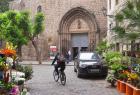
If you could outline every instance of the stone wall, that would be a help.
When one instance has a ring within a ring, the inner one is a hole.
[[[107,4],[106,0],[21,0],[22,1],[18,3],[20,4],[18,5],[17,4],[16,2],[15,5],[20,7],[18,7],[15,7],[14,3],[11,4],[11,9],[17,9],[19,8],[19,10],[27,10],[31,12],[31,17],[33,18],[37,11],[37,7],[40,5],[42,6],[42,10],[45,16],[45,31],[41,34],[39,35],[38,40],[38,44],[40,48],[41,46],[42,55],[42,59],[47,59],[49,45],[57,45],[58,41],[58,34],[57,32],[59,28],[59,24],[63,16],[70,10],[77,7],[81,7],[89,11],[93,16],[95,15],[97,21],[101,32],[100,34],[101,37],[105,37],[106,35],[106,25],[107,23],[106,18],[103,14],[101,10],[102,10],[102,7],[106,7],[107,5]],[[34,49],[31,43],[30,42],[28,46],[23,46],[22,51],[23,49],[23,59],[27,60],[35,60],[36,58],[35,50]],[[15,1],[21,1],[19,0],[17,0]]]

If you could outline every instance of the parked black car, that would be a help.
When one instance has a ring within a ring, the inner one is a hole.
[[[77,72],[77,77],[80,77],[84,75],[100,75],[105,77],[106,75],[107,77],[108,69],[107,65],[104,64],[102,59],[97,53],[93,52],[82,52],[80,53],[79,54],[75,59],[74,62],[74,71]]]

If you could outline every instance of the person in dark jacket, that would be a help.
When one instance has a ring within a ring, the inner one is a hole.
[[[58,74],[58,69],[59,67],[62,73],[65,69],[65,59],[63,55],[60,55],[60,53],[57,53],[52,63],[53,66],[56,61],[58,63],[55,65],[55,69]]]

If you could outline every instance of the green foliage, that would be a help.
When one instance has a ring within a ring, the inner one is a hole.
[[[126,56],[123,56],[121,62],[122,60],[122,64],[129,66],[131,63],[131,61],[130,57]]]
[[[23,45],[26,44],[27,44],[28,40],[26,36],[22,34],[25,33],[22,31],[24,30],[20,28],[21,24],[20,20],[21,22],[22,16],[25,16],[20,14],[22,13],[19,12],[13,11],[7,11],[7,12],[2,14],[2,16],[0,16],[0,28],[1,26],[0,30],[0,34],[1,33],[3,38],[8,41],[13,43],[13,44],[18,46],[18,47]],[[24,23],[23,25],[22,23],[22,26],[26,26],[26,27],[28,26]],[[26,21],[25,17],[24,20],[25,21]]]
[[[110,66],[112,64],[117,63],[121,63],[122,54],[119,52],[110,51],[106,53],[104,54],[106,55],[104,55],[106,63]]]
[[[127,66],[117,63],[110,65],[111,70],[114,70],[115,74],[116,73],[123,70],[127,70],[129,68]]]
[[[112,70],[110,71],[109,72],[106,78],[107,83],[108,82],[111,83],[111,86],[114,86],[116,81],[114,74],[114,71]]]
[[[44,25],[44,15],[41,13],[40,12],[36,14],[34,23],[31,22],[34,22],[30,19],[29,14],[28,12],[22,12],[12,11],[13,10],[6,12],[2,14],[2,17],[0,14],[0,38],[2,38],[7,41],[12,43],[17,46],[18,53],[19,57],[22,57],[21,47],[24,45],[25,45],[30,41],[28,40],[32,41],[33,45],[35,48],[37,54],[37,58],[40,59],[39,62],[40,64],[41,62],[41,54],[38,48],[38,44],[37,46],[35,42],[36,42],[35,37],[37,37],[37,35],[39,35],[42,31],[43,33],[44,28],[43,23]]]
[[[1,80],[0,83],[0,87],[4,88],[5,90],[10,91],[11,90],[13,85],[15,84],[11,82],[5,83],[5,82]]]
[[[118,34],[119,37],[122,38],[124,37],[126,33],[125,34],[125,29],[123,27],[119,26],[115,26],[112,30],[117,34]]]
[[[18,64],[16,64],[16,68],[14,68],[18,71],[23,72],[24,71],[24,67],[22,65]]]
[[[13,0],[0,0],[0,13],[3,12],[10,10],[9,9],[9,2]]]
[[[25,37],[26,35],[28,40],[31,35],[30,30],[31,32],[31,23],[29,17],[29,12],[23,11],[24,12],[19,12],[21,13],[17,16],[17,20],[19,29],[21,29],[22,32],[23,30],[23,34]]]
[[[132,41],[133,40],[135,40],[139,38],[139,33],[136,32],[139,32],[140,26],[140,5],[139,7],[140,3],[140,0],[128,0],[126,4],[126,7],[119,12],[115,17],[116,21],[118,22],[118,26],[115,26],[113,29],[115,33],[117,33],[120,38],[124,37]],[[126,23],[127,23],[126,26],[125,23]],[[124,28],[124,24],[125,26]]]
[[[28,80],[32,78],[33,71],[32,66],[28,65],[29,66],[16,65],[16,69],[17,71],[21,71],[21,72],[25,73],[25,79]]]
[[[138,64],[134,69],[137,73],[140,77],[140,64]]]
[[[113,69],[115,72],[121,69],[122,65],[118,63],[114,63],[116,64],[112,64],[110,67],[112,71]]]
[[[107,46],[107,41],[101,41],[97,46],[96,51],[100,54],[102,55],[102,53],[108,50],[109,46],[108,44]]]
[[[133,33],[128,33],[127,36],[128,39],[133,40],[137,39],[138,38],[140,33],[131,32]]]
[[[0,57],[0,62],[5,62],[5,58]]]
[[[122,22],[124,18],[125,17],[121,14],[117,14],[115,17],[116,21]]]
[[[4,88],[8,91],[10,91],[12,88],[14,84],[15,83],[7,82],[9,83],[4,83]]]
[[[126,81],[128,77],[127,74],[121,73],[120,75],[119,73],[118,79],[125,81]]]
[[[44,28],[43,27],[44,15],[42,13],[38,13],[35,17],[35,21],[33,29],[34,29],[33,37],[35,37],[42,32]]]
[[[25,77],[27,80],[32,78],[33,70],[32,71],[32,66],[25,66],[24,69]]]
[[[21,85],[24,84],[24,80],[18,80],[17,85]]]

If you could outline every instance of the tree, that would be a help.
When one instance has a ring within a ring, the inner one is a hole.
[[[24,33],[21,27],[19,26],[23,23],[21,22],[20,22],[22,18],[24,18],[24,15],[22,13],[14,11],[7,11],[6,13],[2,13],[7,16],[5,17],[7,18],[3,18],[3,20],[6,19],[5,22],[8,22],[6,23],[3,22],[3,27],[4,25],[3,31],[4,39],[8,41],[13,43],[13,45],[17,45],[18,52],[17,53],[20,59],[21,59],[22,55],[21,48],[23,45],[28,44],[26,43],[30,40],[22,33]],[[25,27],[28,27],[26,24]],[[26,22],[26,19],[24,19],[25,20]]]
[[[43,33],[44,26],[43,28],[44,15],[41,13],[40,12],[36,14],[34,23],[32,23],[32,21],[29,16],[29,13],[27,12],[7,11],[9,12],[4,13],[1,15],[0,16],[0,33],[5,37],[3,37],[4,39],[9,41],[13,43],[15,45],[17,45],[18,49],[18,53],[19,57],[22,57],[21,47],[24,45],[26,45],[29,41],[29,39],[32,43],[36,51],[37,59],[39,62],[40,65],[42,63],[41,58],[41,51],[39,51],[39,48],[36,42],[37,42],[37,39],[35,39],[42,31]]]
[[[39,64],[43,63],[41,61],[41,51],[40,51],[36,42],[38,42],[34,39],[42,32],[43,32],[44,27],[43,26],[44,21],[43,23],[44,19],[44,17],[43,13],[40,12],[36,14],[38,15],[35,16],[35,20],[33,30],[34,31],[29,34],[30,35],[30,39],[36,51],[37,57],[38,62],[39,60]]]
[[[26,23],[21,22],[22,19],[24,19],[24,21],[29,21],[25,18],[28,18],[28,16],[26,16],[21,12],[12,11],[8,11],[7,14],[8,19],[9,21],[9,25],[7,26],[6,35],[5,35],[8,40],[9,41],[13,43],[15,45],[17,45],[18,53],[19,57],[21,58],[22,57],[22,53],[21,50],[22,46],[27,44],[29,41],[28,37],[25,36],[24,33],[23,29],[21,27],[22,24],[24,27],[29,27],[31,26],[24,24]]]
[[[44,17],[43,13],[39,12],[35,15],[35,18],[34,23],[30,23],[33,21],[29,20],[29,16],[27,12],[22,12],[21,14],[25,16],[21,16],[24,18],[20,19],[19,23],[20,22],[19,26],[23,31],[24,33],[23,34],[31,41],[33,46],[34,46],[36,53],[37,59],[39,62],[39,64],[42,64],[41,55],[41,51],[40,51],[38,46],[37,43],[37,39],[34,39],[42,32],[43,32],[44,29],[43,22],[44,24],[43,20],[44,22]],[[31,27],[32,26],[34,27]]]
[[[9,2],[13,0],[0,0],[0,13],[3,12],[10,10],[9,9]]]
[[[117,23],[116,27],[113,28],[113,29],[120,38],[124,38],[130,40],[131,42],[131,50],[133,53],[134,49],[135,45],[134,46],[135,40],[139,38],[140,30],[140,5],[139,7],[140,3],[140,0],[128,0],[126,4],[126,7],[119,12],[115,17]]]

